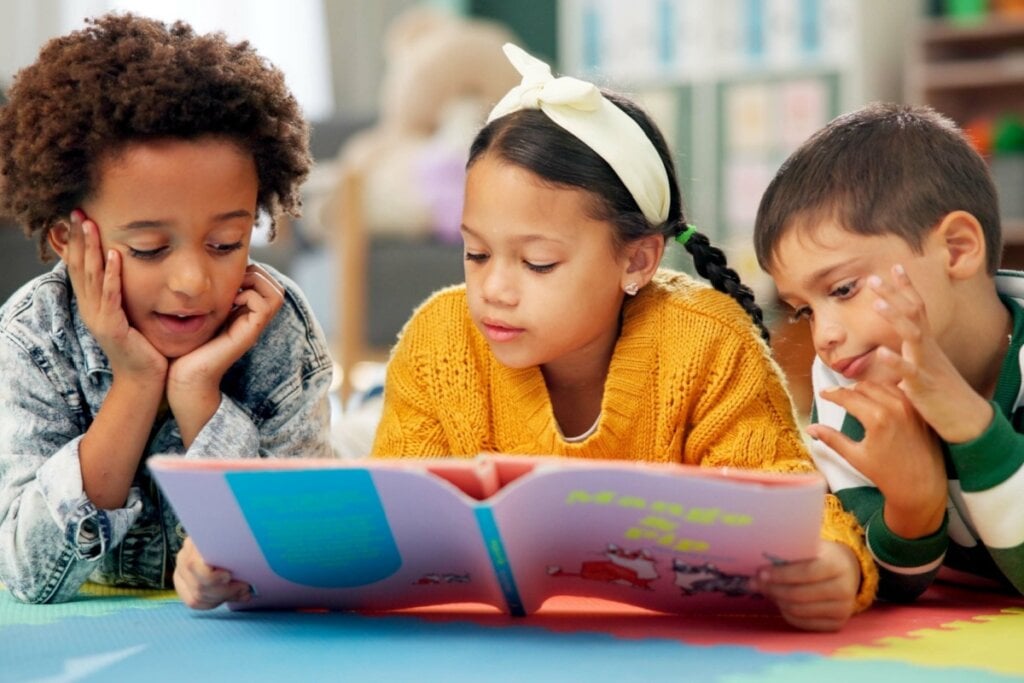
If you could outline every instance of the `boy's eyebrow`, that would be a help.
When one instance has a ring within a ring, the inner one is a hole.
[[[120,226],[119,229],[124,230],[155,229],[164,228],[169,226],[172,222],[167,220],[154,219],[152,220],[141,220],[131,221]],[[252,212],[242,209],[241,209],[213,215],[213,222],[223,222],[239,218],[253,218]]]
[[[829,277],[833,272],[847,264],[843,263],[837,263],[823,267],[818,270],[813,272],[806,278],[802,284],[803,288],[810,288],[817,283]],[[793,297],[791,293],[778,289],[777,294],[779,299],[785,300]]]

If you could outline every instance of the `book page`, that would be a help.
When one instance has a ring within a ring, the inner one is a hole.
[[[816,553],[823,511],[824,483],[817,475],[784,476],[745,472],[734,478],[715,470],[683,467],[648,467],[635,463],[590,463],[584,466],[566,464],[539,467],[502,490],[493,500],[494,515],[525,612],[536,611],[547,597],[562,594],[599,597],[666,612],[684,612],[697,600],[713,595],[755,599],[748,587],[749,577],[763,564],[809,558]]]
[[[296,468],[294,462],[279,469],[269,462],[261,469],[247,460],[235,471],[200,466],[191,470],[177,461],[162,469],[158,458],[150,466],[203,557],[211,565],[225,568],[254,587],[255,597],[251,602],[231,607],[245,609],[310,607],[381,610],[451,602],[480,602],[505,610],[504,596],[494,576],[489,555],[481,540],[472,500],[448,482],[425,471],[421,463],[383,464],[372,462],[356,465],[335,461],[330,468],[317,463],[308,468]]]

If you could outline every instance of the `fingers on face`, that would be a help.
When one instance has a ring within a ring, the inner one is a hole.
[[[54,237],[53,245],[67,265],[70,271],[77,272],[80,268],[83,251],[83,237],[80,212],[74,211],[68,221],[57,228],[60,232]]]
[[[902,266],[898,264],[892,267],[892,279],[890,283],[877,276],[868,277],[868,284],[878,297],[874,303],[875,310],[892,324],[903,338],[911,342],[920,340],[927,325],[926,312],[923,301]]]
[[[244,277],[241,288],[234,300],[235,306],[243,306],[254,312],[261,313],[275,313],[284,302],[284,286],[259,266],[250,265]]]
[[[120,310],[121,302],[121,280],[120,255],[114,250],[110,250],[108,253],[106,269],[103,272],[103,300],[105,305],[111,310]]]
[[[104,261],[97,227],[92,221],[86,220],[81,223],[81,231],[83,236],[82,249],[83,264],[87,280],[91,285],[104,280]]]
[[[66,243],[61,255],[73,276],[79,278],[84,286],[98,290],[103,285],[105,278],[102,247],[98,229],[95,223],[76,210],[71,214],[66,230]]]
[[[268,296],[275,292],[282,297],[285,290],[283,285],[260,266],[255,264],[251,264],[247,267],[243,283],[243,288],[252,288],[264,295]]]

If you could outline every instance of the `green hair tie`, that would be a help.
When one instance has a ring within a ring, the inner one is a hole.
[[[697,227],[691,224],[686,224],[685,230],[675,236],[675,240],[679,242],[680,244],[685,246],[691,238],[697,231]]]

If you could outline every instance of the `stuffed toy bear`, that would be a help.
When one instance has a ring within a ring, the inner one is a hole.
[[[459,17],[430,7],[415,7],[400,15],[388,28],[385,41],[385,71],[381,85],[379,117],[375,125],[352,136],[338,154],[337,173],[355,170],[362,178],[364,223],[371,234],[433,235],[446,239],[458,239],[464,180],[464,168],[470,142],[483,123],[491,107],[521,79],[502,52],[502,44],[516,41],[515,35],[500,25],[489,21]]]

